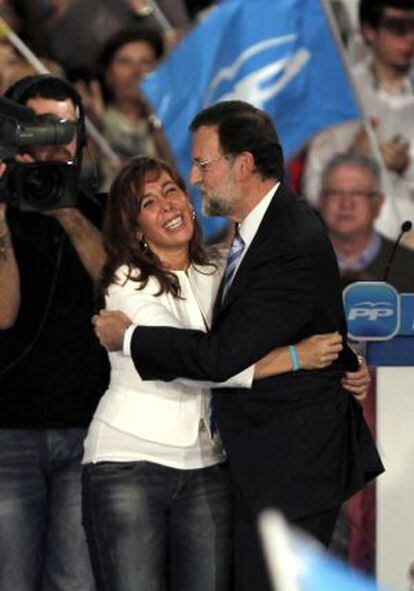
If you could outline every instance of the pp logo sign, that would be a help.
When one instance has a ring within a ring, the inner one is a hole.
[[[390,317],[394,315],[394,306],[389,302],[372,302],[369,301],[356,304],[349,312],[348,320],[351,321],[355,320],[359,318],[365,318],[370,321],[377,321],[381,318],[385,318]]]
[[[358,282],[348,286],[344,291],[344,303],[348,326],[348,336],[355,340],[388,340],[398,333],[400,325],[400,305],[399,296],[396,290],[388,284],[383,282]]]

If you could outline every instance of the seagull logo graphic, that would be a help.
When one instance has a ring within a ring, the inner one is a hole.
[[[244,100],[253,104],[257,107],[263,109],[266,102],[275,97],[307,64],[311,56],[310,52],[304,48],[294,49],[294,43],[298,35],[288,34],[282,36],[261,41],[247,48],[229,65],[220,69],[213,78],[206,92],[204,106],[220,101],[237,99]],[[278,47],[280,51],[279,57],[275,58],[275,51]]]

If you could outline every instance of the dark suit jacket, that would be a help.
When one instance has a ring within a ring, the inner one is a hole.
[[[276,193],[240,266],[223,304],[219,292],[211,331],[207,334],[197,331],[158,327],[138,327],[134,332],[130,351],[142,379],[170,380],[179,377],[204,380],[223,381],[256,361],[275,347],[296,342],[309,335],[339,330],[345,337],[346,331],[336,258],[331,245],[317,218],[303,200],[296,199],[283,185]],[[342,372],[356,361],[348,349],[333,366],[326,370],[293,372],[254,382],[252,390],[214,390],[214,399],[218,426],[226,448],[234,478],[244,492],[249,506],[255,511],[269,505],[278,505],[292,519],[336,506],[383,469],[358,405],[340,386]]]

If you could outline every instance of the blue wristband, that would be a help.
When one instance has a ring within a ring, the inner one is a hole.
[[[299,370],[300,366],[297,351],[295,346],[291,345],[290,347],[289,345],[289,351],[292,363],[292,367],[293,371],[295,371]]]

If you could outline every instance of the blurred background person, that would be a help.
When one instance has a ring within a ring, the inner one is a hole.
[[[164,53],[163,38],[155,29],[143,29],[139,31],[122,31],[109,40],[103,49],[98,61],[98,79],[92,80],[88,83],[79,81],[76,85],[84,100],[88,114],[101,131],[123,163],[133,156],[138,155],[159,156],[172,162],[172,155],[164,137],[157,118],[153,115],[150,107],[139,89],[139,82],[143,76],[155,68]],[[103,158],[100,162],[104,188],[108,187],[115,173]]]
[[[369,157],[356,154],[338,154],[327,163],[322,175],[322,186],[320,198],[320,213],[336,253],[341,274],[347,275],[360,273],[374,280],[382,280],[386,269],[386,265],[395,242],[389,240],[375,230],[375,221],[378,217],[384,202],[384,197],[381,190],[381,176],[378,164]],[[414,252],[399,245],[387,279],[399,292],[414,292]]]
[[[352,74],[364,111],[371,121],[379,142],[379,146],[391,183],[392,195],[388,196],[381,215],[376,222],[378,229],[389,238],[395,238],[398,232],[398,225],[392,224],[393,214],[388,198],[394,197],[403,220],[414,219],[414,94],[411,76],[414,54],[414,2],[410,0],[360,0],[359,13],[361,32],[369,50],[363,60],[352,67]],[[318,206],[321,172],[324,166],[333,153],[348,151],[372,156],[371,147],[365,130],[360,123],[351,123],[328,130],[318,135],[310,146],[305,167],[303,191],[313,205]],[[411,233],[410,245],[414,244]]]
[[[381,188],[381,175],[379,165],[368,156],[349,153],[335,155],[326,164],[321,176],[320,214],[335,250],[344,287],[356,281],[378,281],[383,280],[386,268],[394,243],[379,233],[375,228],[375,221],[380,213],[384,200]],[[331,549],[364,571],[373,573],[375,569],[375,487],[371,485],[366,487],[349,500],[341,512],[334,534]],[[398,246],[387,280],[392,285],[401,293],[414,292],[414,252],[402,246]],[[376,411],[375,370],[373,372],[371,386],[366,397],[362,402],[364,416],[370,429],[375,436]]]
[[[6,90],[16,79],[16,71],[23,62],[16,52],[12,44],[6,39],[0,39],[0,94],[3,95]]]
[[[81,67],[93,68],[100,51],[109,38],[123,30],[139,30],[143,28],[156,29],[164,38],[165,43],[169,47],[177,41],[190,24],[187,8],[183,0],[157,0],[156,3],[169,23],[168,32],[147,0],[18,0],[19,10],[25,24],[24,36],[36,53],[46,55],[62,64],[66,71]]]

